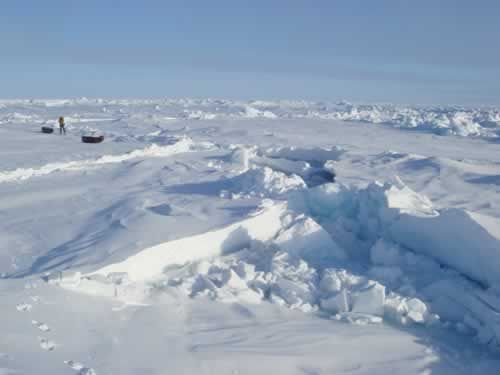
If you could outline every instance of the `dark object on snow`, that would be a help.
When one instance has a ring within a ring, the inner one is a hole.
[[[104,140],[104,136],[100,135],[102,136],[82,136],[82,142],[87,143],[99,143],[103,141]]]
[[[54,129],[51,127],[42,127],[41,130],[44,134],[45,133],[49,134],[54,132]]]

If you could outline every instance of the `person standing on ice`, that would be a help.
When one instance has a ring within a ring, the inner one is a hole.
[[[64,117],[62,116],[60,116],[58,120],[59,124],[60,135],[61,134],[66,134],[65,124]]]

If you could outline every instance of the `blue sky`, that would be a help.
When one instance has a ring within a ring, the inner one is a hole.
[[[3,2],[0,12],[0,98],[63,97],[205,97],[334,100],[341,98],[365,102],[488,104],[500,104],[500,21],[500,2],[496,0],[392,0],[314,0],[192,1],[144,0],[140,1],[78,0],[25,0]]]

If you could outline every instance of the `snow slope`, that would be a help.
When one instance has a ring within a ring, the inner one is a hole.
[[[0,196],[0,259],[2,312],[0,350],[0,373],[106,374],[111,373],[303,373],[497,374],[500,369],[498,355],[500,344],[500,184],[500,155],[498,151],[498,112],[494,109],[438,108],[405,108],[324,103],[203,100],[80,100],[42,101],[5,101],[0,104]],[[68,136],[40,134],[40,125],[52,125],[60,114],[67,116]],[[87,132],[105,134],[105,142],[95,145],[81,143],[79,137]]]

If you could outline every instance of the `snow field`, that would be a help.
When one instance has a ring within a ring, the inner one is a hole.
[[[223,373],[271,371],[281,362],[292,373],[382,372],[455,374],[461,366],[465,373],[494,373],[500,339],[499,244],[499,190],[500,160],[496,154],[497,116],[494,109],[433,108],[409,110],[395,107],[295,102],[237,102],[210,100],[118,101],[67,100],[5,103],[0,110],[2,139],[9,139],[0,150],[0,194],[10,198],[0,201],[0,255],[3,279],[0,290],[10,307],[5,321],[16,321],[17,327],[4,323],[0,350],[16,360],[0,358],[0,369],[31,368],[18,360],[25,356],[55,373],[127,373],[177,373],[188,365],[192,373],[207,373],[199,361],[217,357]],[[68,119],[68,137],[47,137],[39,132],[40,123],[50,124],[61,113]],[[43,302],[13,292],[10,287],[26,283],[26,288],[40,276],[45,280],[38,287]],[[80,134],[95,131],[105,134],[107,140],[95,148],[76,143]],[[258,311],[275,311],[280,317],[268,325]],[[304,322],[295,335],[296,318]],[[398,128],[410,128],[424,132],[404,132]],[[227,315],[238,319],[225,322]],[[434,134],[463,136],[438,137]]]
[[[321,119],[382,124],[402,129],[430,132],[438,135],[477,136],[492,138],[498,138],[500,129],[500,113],[498,108],[469,108],[453,106],[443,107],[409,107],[390,105],[374,105],[354,104],[342,101],[336,103],[296,101],[251,101],[247,102],[215,99],[139,100],[102,100],[75,99],[62,101],[15,101],[5,102],[5,106],[0,108],[0,124],[17,123],[21,124],[39,122],[50,125],[56,122],[52,119],[46,119],[43,115],[48,112],[63,108],[69,123],[78,124],[116,121],[133,118],[136,114],[131,109],[139,108],[153,119],[166,121],[179,120],[264,119]],[[75,109],[84,107],[89,113],[82,117]]]

